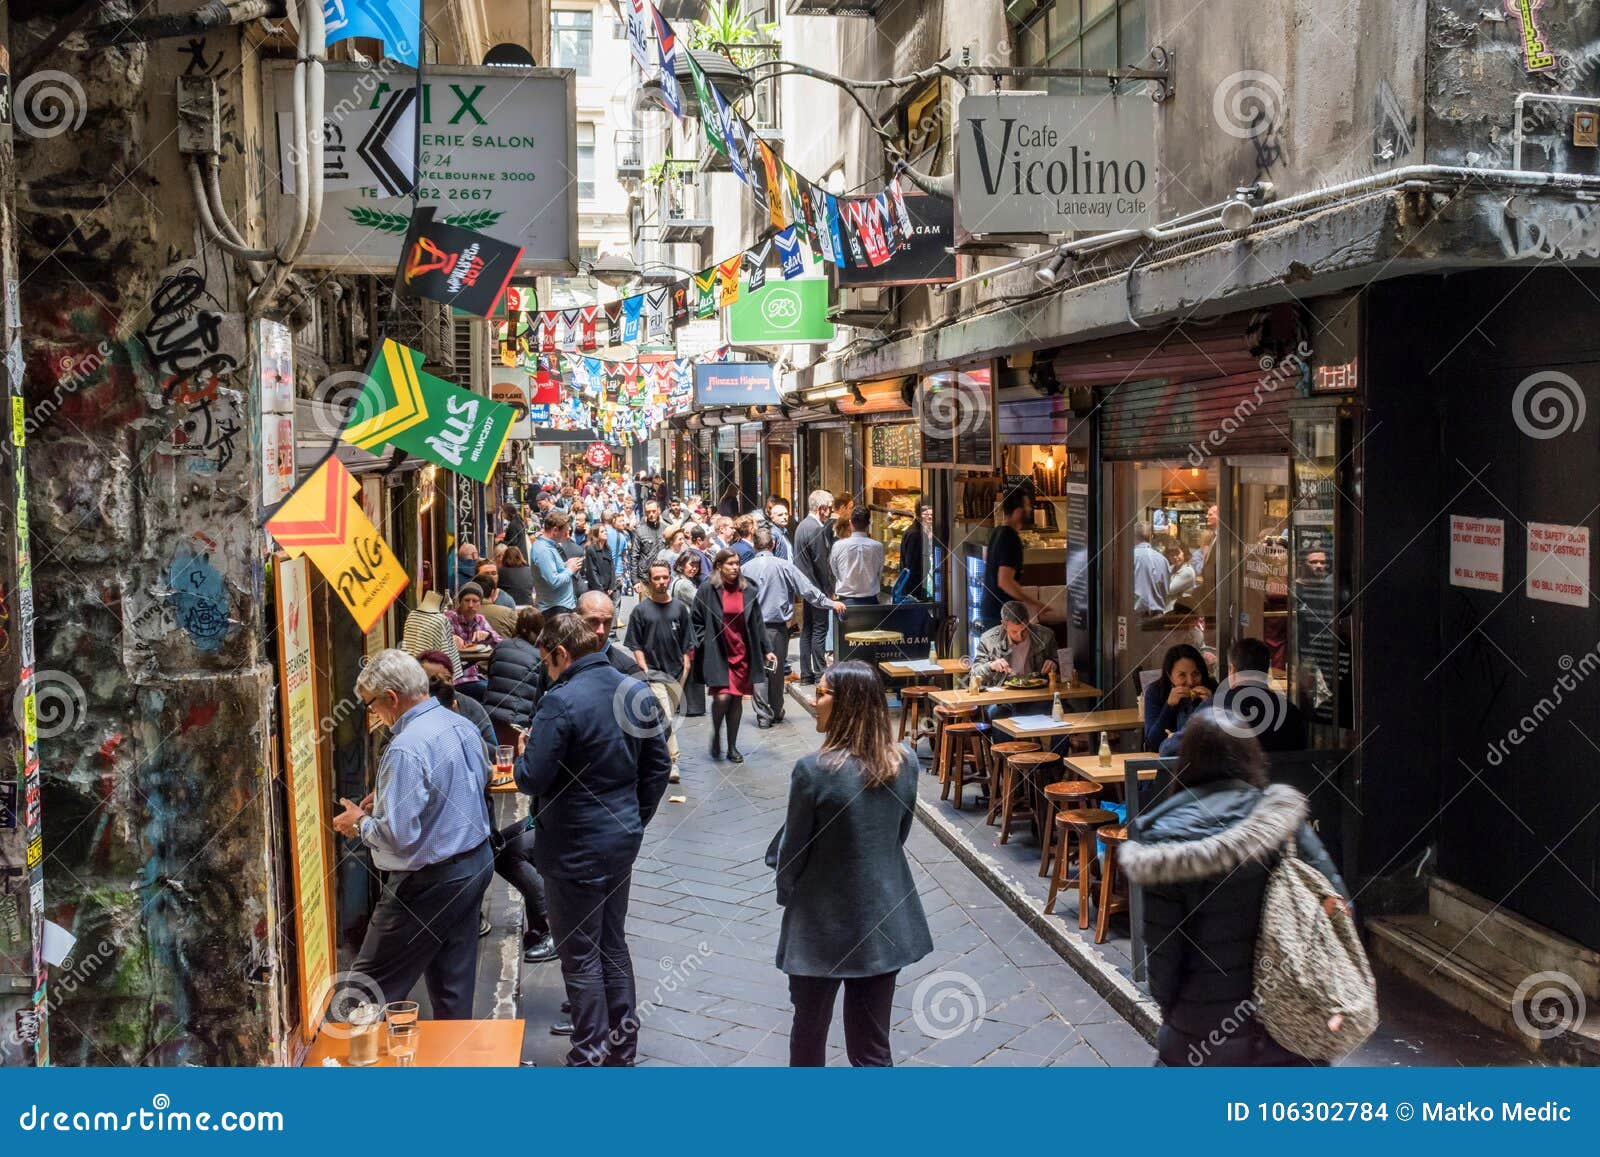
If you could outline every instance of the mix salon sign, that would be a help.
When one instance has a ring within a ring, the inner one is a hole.
[[[574,72],[570,70],[501,67],[427,66],[419,103],[410,70],[330,62],[326,68],[322,214],[302,265],[354,272],[394,272],[411,219],[412,197],[392,192],[409,181],[420,135],[421,207],[435,209],[439,223],[482,233],[524,251],[515,273],[570,275],[578,270]],[[277,132],[277,157],[283,177],[276,200],[278,234],[286,233],[293,218],[295,177],[292,106],[292,66],[274,65],[267,69],[268,98]]]
[[[1140,227],[1153,223],[1156,207],[1154,105],[1147,97],[1065,96],[1005,92],[965,97],[960,103],[956,214],[961,229],[973,235],[1058,234]]]

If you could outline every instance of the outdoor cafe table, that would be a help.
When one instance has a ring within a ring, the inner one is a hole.
[[[412,1061],[416,1067],[517,1067],[520,1063],[526,1021],[519,1019],[471,1020],[419,1020],[416,1052]],[[320,1067],[325,1058],[333,1058],[347,1065],[350,1043],[341,1024],[338,1032],[330,1034],[326,1027],[318,1034],[304,1062],[305,1067]],[[374,1067],[395,1067],[396,1061],[387,1054],[385,1028],[379,1026],[379,1055]]]
[[[1036,689],[1016,690],[999,687],[973,692],[959,688],[952,690],[935,692],[929,697],[936,705],[959,708],[1044,702],[1050,704],[1053,694],[1048,685]],[[1082,682],[1072,685],[1059,681],[1055,689],[1064,700],[1082,698],[1097,699],[1101,697],[1101,690]]]
[[[927,676],[938,678],[958,677],[970,668],[966,660],[950,658],[932,661],[938,666],[936,670],[929,669],[929,660],[895,661],[883,661],[878,664],[880,671],[887,677],[897,679],[909,679]]]
[[[1143,728],[1142,712],[1137,708],[1124,708],[1066,714],[1059,723],[1046,716],[1015,716],[998,718],[991,721],[992,727],[1005,733],[1008,738],[1019,740],[1041,739],[1090,734],[1102,731],[1123,731]]]
[[[1072,776],[1104,786],[1123,786],[1126,782],[1126,763],[1131,760],[1154,760],[1160,757],[1155,752],[1122,752],[1112,754],[1110,767],[1102,767],[1095,753],[1072,755],[1064,758],[1064,766]],[[1139,780],[1153,780],[1157,772],[1151,768],[1138,771]]]

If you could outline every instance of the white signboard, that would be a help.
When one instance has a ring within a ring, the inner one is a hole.
[[[1527,526],[1527,567],[1526,594],[1529,598],[1581,607],[1588,607],[1590,583],[1590,543],[1588,527],[1529,522]]]
[[[1504,520],[1495,518],[1475,518],[1468,516],[1450,515],[1450,584],[1456,586],[1498,592],[1503,591],[1504,573]]]
[[[518,273],[574,275],[578,264],[576,177],[576,82],[571,69],[429,66],[423,73],[420,204],[437,208],[439,218],[525,249]],[[325,184],[320,221],[301,265],[355,272],[391,272],[397,267],[413,204],[410,196],[390,196],[373,175],[370,158],[394,167],[414,155],[401,141],[365,141],[395,90],[413,86],[413,72],[331,62],[326,69],[324,173],[336,176]],[[279,139],[269,153],[281,163],[293,157],[284,132],[292,132],[292,66],[272,65],[267,72],[268,97]],[[285,237],[294,217],[293,180],[287,175],[276,185],[275,228]],[[353,176],[351,181],[336,177],[342,163]],[[344,148],[340,154],[326,148],[335,141]]]
[[[1147,96],[1058,96],[1039,93],[1000,92],[966,97],[960,102],[956,212],[960,228],[970,234],[1057,234],[1144,226],[1154,222],[1156,205],[1154,106]]]
[[[516,410],[517,416],[511,427],[507,441],[526,440],[533,438],[533,430],[529,416],[528,371],[520,367],[511,368],[495,366],[490,368],[490,397],[495,401],[510,405]]]

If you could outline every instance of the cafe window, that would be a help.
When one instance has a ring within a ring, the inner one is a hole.
[[[1138,66],[1146,56],[1146,0],[1039,0],[1033,4],[1011,6],[1014,12],[1023,7],[1023,21],[1017,32],[1020,64],[1024,66],[1105,70]],[[1053,78],[1040,84],[1029,83],[1028,87],[1044,87],[1054,94],[1069,95],[1107,92],[1110,86],[1103,80]]]
[[[915,422],[868,424],[863,429],[866,444],[865,471],[865,495],[872,517],[870,534],[885,545],[884,586],[892,589],[901,569],[901,543],[915,518],[922,491],[920,444],[918,428]],[[913,596],[926,601],[931,595],[931,566],[923,565],[912,569],[925,577],[924,590]],[[931,536],[927,536],[924,551],[932,548]]]
[[[593,11],[558,10],[551,13],[552,29],[551,59],[554,68],[572,68],[581,77],[590,76],[593,39]]]
[[[596,144],[596,131],[593,123],[580,123],[577,127],[577,183],[579,200],[593,200],[596,194],[595,174],[596,168],[595,148]]]
[[[915,409],[922,438],[921,458],[924,466],[933,467],[992,471],[996,464],[992,366],[984,365],[926,375],[919,386]]]

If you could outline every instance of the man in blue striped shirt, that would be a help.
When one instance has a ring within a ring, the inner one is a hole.
[[[382,991],[384,1002],[405,1000],[419,978],[425,978],[435,1019],[471,1019],[478,952],[479,905],[494,873],[485,788],[490,775],[481,738],[470,722],[433,699],[422,665],[403,651],[388,648],[375,655],[356,681],[356,695],[391,729],[392,739],[380,762],[375,790],[360,804],[341,798],[344,810],[333,820],[336,831],[367,846],[384,883],[352,972],[364,975]]]

